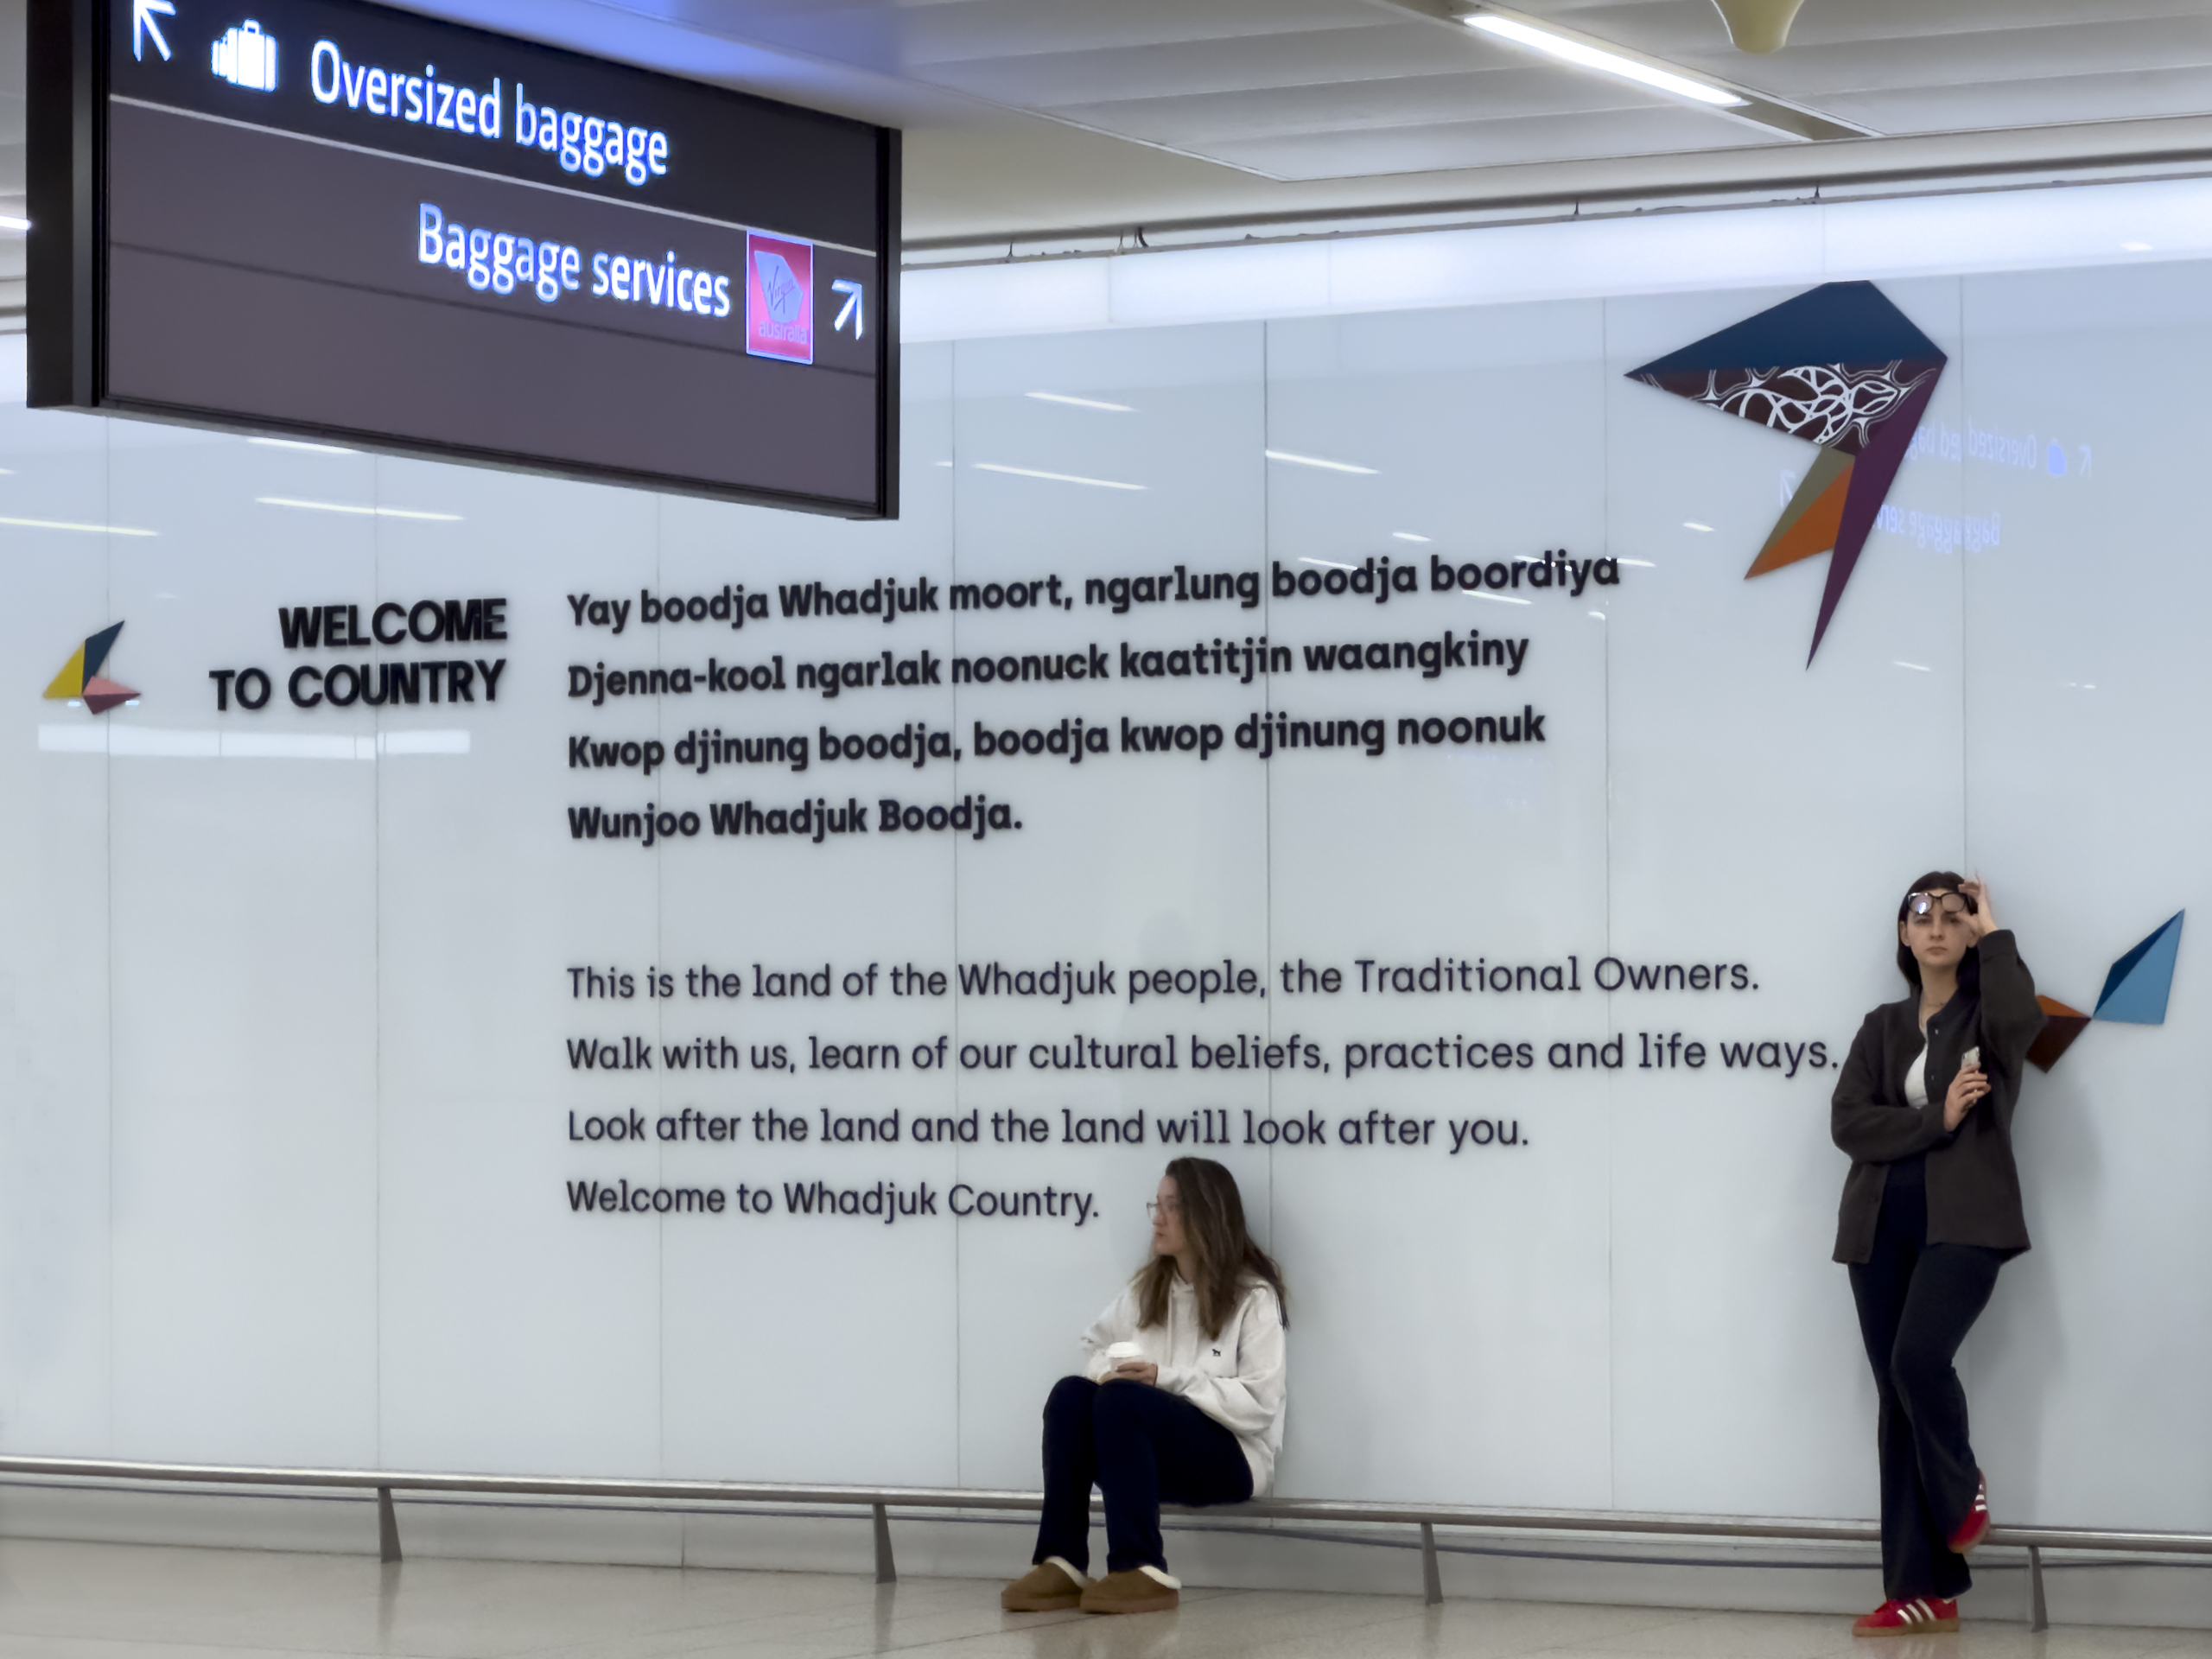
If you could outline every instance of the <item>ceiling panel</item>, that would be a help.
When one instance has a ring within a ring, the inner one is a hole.
[[[1625,110],[1680,111],[1680,105],[1656,94],[1593,82],[1564,99],[1541,73],[1492,73],[1408,76],[1391,80],[1060,106],[1053,113],[1103,130],[1122,132],[1172,147],[1211,154],[1221,144],[1274,137],[1455,124],[1476,125],[1532,118],[1585,118]]]
[[[1557,116],[1312,135],[1223,143],[1217,147],[1221,159],[1277,179],[1297,181],[1339,177],[1348,164],[1360,173],[1402,175],[1591,156],[1624,156],[1666,154],[1714,148],[1716,134],[1743,130],[1679,106],[1637,111],[1611,111],[1587,116]]]
[[[1631,89],[1378,0],[863,0],[827,4],[765,0],[630,0],[630,9],[704,32],[823,57],[1099,131],[1280,177],[1313,179],[1652,152],[1654,143],[1693,150],[1774,143],[1774,135],[1688,105]],[[1810,0],[1783,52],[1764,59],[1735,53],[1710,0],[1519,0],[1522,10],[1880,132],[1919,133],[2212,110],[2198,71],[2212,63],[2211,0]]]
[[[2134,72],[2158,67],[2212,62],[2212,16],[2131,20],[2108,25],[2075,23],[2063,28],[1993,29],[1919,37],[1902,54],[1895,42],[1801,43],[1759,64],[1759,79],[1767,88],[1789,93],[2035,82],[2058,73]]]
[[[977,60],[934,69],[975,95],[1005,103],[1024,98],[1039,109],[1135,98],[1186,96],[1287,86],[1352,83],[1433,73],[1438,67],[1438,30],[1414,19],[1397,22],[1385,17],[1381,27],[1342,28],[1288,35],[1248,37]]]
[[[1385,0],[400,0],[417,9],[903,125],[909,133],[909,211],[918,234],[1012,225],[1025,227],[1483,194],[1491,169],[1581,168],[1614,158],[1651,175],[1639,158],[1681,155],[1686,180],[1732,151],[1745,178],[1789,170],[1821,148],[1545,59]],[[1710,0],[1506,0],[1518,10],[1904,142],[2157,117],[2212,117],[2212,0],[1808,0],[1784,50],[1769,58],[1736,53]]]
[[[1808,0],[1793,25],[1784,54],[1827,45],[1868,42],[1897,44],[1955,35],[2120,22],[2149,18],[2202,16],[2206,9],[2200,0]],[[1645,50],[1692,60],[1697,57],[1753,64],[1780,61],[1783,54],[1760,60],[1735,54],[1709,0],[1522,0],[1517,10]]]
[[[643,0],[625,9],[676,20],[709,33],[753,38],[892,73],[912,73],[926,80],[931,65],[1308,33],[1375,23],[1377,16],[1365,0],[1227,0],[1223,4],[1180,0],[947,0],[918,5],[878,0],[839,4],[792,5],[786,0]]]
[[[1942,99],[1952,119],[1946,129],[2016,126],[2044,122],[2088,122],[2198,113],[2212,107],[2212,67],[2198,67],[2080,76],[2056,76],[2034,82],[2031,89],[2017,86],[1961,86],[1942,89]],[[1927,98],[1925,90],[1893,92],[1854,92],[1831,100],[1845,118],[1891,133],[1926,130],[1908,125]],[[2037,112],[2031,118],[2023,113],[2030,106]]]

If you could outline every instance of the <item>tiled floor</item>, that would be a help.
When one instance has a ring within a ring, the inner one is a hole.
[[[402,1655],[429,1659],[659,1659],[718,1654],[762,1659],[826,1659],[891,1652],[954,1659],[1414,1659],[1418,1655],[1486,1659],[1713,1656],[1715,1659],[1805,1659],[1867,1650],[1837,1618],[1512,1602],[1454,1601],[1431,1610],[1397,1598],[1191,1590],[1179,1613],[1114,1618],[1001,1613],[995,1583],[915,1579],[881,1590],[861,1578],[829,1575],[419,1560],[388,1570],[364,1558],[7,1540],[0,1542],[0,1659],[218,1659],[219,1656]],[[2010,1623],[1880,1644],[1878,1659],[2212,1659],[2212,1632],[2060,1628],[2038,1637]]]

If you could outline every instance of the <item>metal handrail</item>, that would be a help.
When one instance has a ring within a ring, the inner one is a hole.
[[[739,1505],[800,1504],[867,1509],[874,1522],[878,1583],[896,1582],[887,1520],[891,1509],[1035,1511],[1043,1501],[1039,1492],[995,1489],[795,1484],[664,1478],[648,1479],[161,1463],[95,1459],[0,1456],[0,1476],[52,1476],[79,1479],[365,1491],[377,1494],[381,1558],[390,1563],[402,1559],[392,1495],[397,1492],[680,1501]],[[1299,1521],[1416,1525],[1420,1528],[1426,1600],[1442,1600],[1434,1536],[1435,1527],[1660,1536],[1756,1538],[1779,1541],[1865,1544],[1879,1542],[1879,1524],[1868,1521],[1624,1511],[1497,1508],[1296,1498],[1263,1498],[1197,1511],[1166,1505],[1179,1512]],[[1992,1528],[1987,1542],[2028,1550],[2033,1630],[2048,1628],[2040,1553],[2045,1548],[2134,1554],[2212,1555],[2212,1535],[2088,1528],[2009,1525]]]

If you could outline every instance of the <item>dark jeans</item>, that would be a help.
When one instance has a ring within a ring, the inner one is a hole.
[[[1986,1247],[1928,1243],[1923,1171],[1894,1166],[1885,1188],[1872,1256],[1849,1269],[1863,1337],[1878,1387],[1883,1567],[1886,1596],[1898,1600],[1923,1595],[1953,1599],[1972,1586],[1967,1562],[1948,1548],[1946,1539],[1968,1517],[1981,1476],[1968,1440],[1967,1402],[1952,1362],[1993,1292],[2004,1253]]]
[[[1070,1376],[1055,1385],[1044,1410],[1044,1507],[1033,1564],[1058,1555],[1085,1573],[1089,1570],[1090,1496],[1094,1482],[1104,1496],[1109,1573],[1166,1566],[1158,1512],[1162,1501],[1193,1506],[1243,1502],[1252,1495],[1251,1469],[1233,1433],[1188,1402],[1154,1386],[1126,1380],[1103,1384]]]

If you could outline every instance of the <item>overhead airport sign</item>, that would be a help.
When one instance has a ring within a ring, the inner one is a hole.
[[[30,38],[30,402],[251,429],[864,517],[895,515],[899,135],[893,131],[348,0],[32,0]]]

